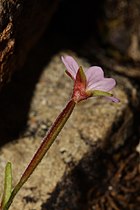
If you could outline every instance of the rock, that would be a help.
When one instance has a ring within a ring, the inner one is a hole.
[[[128,57],[134,60],[135,61],[140,61],[140,46],[139,44],[140,40],[140,36],[139,31],[140,25],[139,21],[140,15],[139,11],[140,9],[140,4],[139,0],[134,0],[132,4],[131,4],[126,0],[113,1],[111,0],[105,0],[104,9],[104,17],[102,20],[102,26],[100,23],[100,25],[102,29],[100,34],[104,43],[113,46],[113,48],[119,51],[122,55],[122,57]]]
[[[135,103],[134,98],[134,94],[136,90],[128,79],[114,75],[118,84],[113,92],[121,101],[120,103],[116,104],[108,102],[103,99],[95,98],[90,99],[84,102],[79,103],[59,136],[32,176],[20,191],[16,197],[11,207],[11,209],[17,210],[22,209],[26,210],[33,209],[41,210],[52,209],[62,210],[67,209],[75,210],[82,209],[84,204],[83,195],[89,180],[101,174],[93,174],[98,163],[100,163],[100,167],[102,168],[100,151],[107,150],[111,152],[123,145],[129,135],[133,132],[132,127],[133,119],[132,104]],[[27,128],[20,138],[17,139],[13,142],[7,144],[0,149],[0,190],[2,193],[3,174],[5,165],[7,161],[11,161],[13,165],[13,185],[16,184],[35,151],[39,145],[43,136],[65,105],[72,91],[73,83],[64,73],[64,66],[60,59],[60,53],[59,55],[54,56],[44,70],[35,88],[28,117]],[[85,67],[90,65],[83,59],[76,57],[78,62]]]
[[[136,148],[136,150],[140,155],[140,140],[139,143]]]
[[[103,5],[101,2],[99,9],[97,10],[99,15],[95,25],[91,25],[90,28],[94,28],[93,35],[85,44],[85,47],[82,49],[83,53],[79,50],[81,55],[85,57],[90,58],[90,62],[93,62],[93,57],[97,59],[97,63],[101,64],[107,68],[118,73],[137,80],[140,80],[140,32],[139,34],[140,28],[140,21],[139,23],[140,15],[140,0],[134,0],[131,4],[126,0],[120,0],[116,1],[110,0],[105,0]]]
[[[133,78],[140,79],[140,70],[139,72],[140,64],[139,65],[140,57],[140,32],[139,34],[140,26],[139,20],[140,18],[140,14],[139,12],[140,8],[140,4],[139,0],[134,0],[132,4],[125,0],[114,1],[110,0],[106,0],[105,3],[104,12],[103,25],[102,23],[103,29],[100,34],[102,37],[103,41],[106,46],[110,46],[110,48],[103,52],[101,57],[100,58],[103,62],[106,60],[105,57],[106,52],[110,57],[110,62],[108,62],[108,68],[112,67],[113,66],[116,71],[120,73]]]
[[[0,0],[0,87],[8,81],[10,77],[13,72],[21,67],[27,57],[29,51],[32,47],[37,41],[40,37],[46,28],[58,4],[59,0],[50,1],[42,0],[41,1],[33,0],[29,2],[28,0],[18,0],[12,1],[4,0]]]

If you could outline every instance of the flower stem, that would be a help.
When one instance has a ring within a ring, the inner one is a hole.
[[[60,132],[63,127],[70,116],[76,104],[72,98],[67,104],[66,106],[60,114],[56,119],[54,123],[44,138],[40,146],[33,157],[31,161],[25,170],[19,181],[13,190],[9,199],[7,203],[4,207],[3,210],[8,210],[8,209],[13,201],[13,200],[15,196],[23,185],[28,179],[40,162],[52,144]]]

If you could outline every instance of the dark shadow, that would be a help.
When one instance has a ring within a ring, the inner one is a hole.
[[[41,210],[60,210],[69,209],[73,210],[106,209],[114,209],[114,205],[118,209],[129,209],[127,210],[135,209],[139,210],[139,203],[137,198],[139,195],[139,186],[138,188],[140,182],[138,170],[136,176],[132,178],[132,171],[134,172],[138,167],[138,158],[139,154],[135,150],[138,141],[135,136],[128,138],[126,144],[111,154],[108,150],[110,150],[110,146],[102,149],[99,145],[94,147],[93,149],[86,154],[76,166],[72,166],[72,170],[62,178],[60,184],[59,182],[54,190],[50,195],[50,197],[42,206]],[[131,185],[129,181],[124,178],[130,174],[130,179],[135,182]],[[127,191],[126,188],[131,186],[135,192],[135,193]],[[122,185],[127,186],[124,191],[120,190]],[[131,209],[131,203],[135,207]],[[120,193],[122,195],[119,197]]]
[[[17,138],[20,133],[22,132],[26,125],[27,117],[34,89],[37,82],[39,78],[44,66],[47,65],[50,59],[53,55],[61,50],[68,49],[77,52],[82,48],[86,41],[96,29],[96,23],[99,13],[99,5],[98,1],[86,0],[88,1],[79,1],[72,0],[70,1],[61,1],[60,6],[57,12],[52,20],[48,29],[44,35],[38,43],[32,50],[29,54],[26,62],[23,68],[18,70],[12,77],[11,82],[1,91],[0,96],[0,146],[11,140]]]
[[[103,184],[104,186],[104,180],[107,175],[106,172],[107,172],[105,163],[108,158],[109,160],[109,158],[105,152],[100,149],[95,147],[93,153],[93,151],[84,157],[77,166],[75,166],[73,170],[68,174],[65,174],[61,182],[57,185],[55,189],[52,193],[50,197],[47,202],[42,205],[42,210],[50,209],[51,210],[59,209],[60,210],[66,209],[79,210],[83,210],[88,209],[87,202],[88,204],[88,194],[89,190],[92,186],[96,186],[98,190],[98,186],[102,185],[101,194],[105,191]]]
[[[8,141],[12,140],[13,138],[17,138],[22,129],[25,127],[28,113],[35,85],[37,82],[41,73],[43,66],[47,64],[47,62],[49,62],[50,55],[46,53],[45,52],[47,48],[47,44],[44,38],[43,38],[33,50],[29,55],[26,63],[23,68],[16,72],[13,76],[11,81],[2,91],[0,95],[0,102],[1,100],[0,107],[0,143],[1,145]]]

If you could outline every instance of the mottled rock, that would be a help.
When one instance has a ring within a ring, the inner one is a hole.
[[[98,12],[100,14],[97,21],[97,31],[98,35],[96,41],[92,36],[87,44],[86,42],[84,50],[83,51],[84,57],[87,53],[87,58],[91,57],[91,63],[93,58],[97,57],[98,62],[105,66],[109,69],[116,72],[131,78],[135,79],[140,80],[140,21],[139,23],[140,15],[140,0],[135,0],[131,3],[126,0],[116,0],[118,1],[110,0],[106,0],[100,4],[100,8]]]
[[[20,68],[23,64],[31,47],[33,46],[40,37],[46,28],[58,4],[59,0],[50,1],[42,0],[41,1],[35,0],[30,1],[26,0],[17,0],[13,1],[5,0],[0,0],[0,87],[6,82],[8,81],[12,72]]]
[[[105,0],[103,7],[104,7],[103,13],[104,13],[103,23],[101,27],[103,27],[100,35],[104,41],[105,44],[107,44],[111,45],[121,53],[122,53],[124,57],[128,57],[127,56],[136,61],[140,60],[140,44],[139,46],[140,40],[140,32],[139,34],[140,26],[139,20],[140,18],[140,14],[139,12],[140,8],[140,4],[139,0],[134,0],[131,4],[126,0],[112,1],[114,0]]]
[[[22,209],[26,210],[33,209],[41,210],[42,209],[58,209],[62,210],[67,209],[75,210],[82,209],[84,200],[82,194],[85,189],[84,187],[93,176],[97,177],[97,174],[92,174],[97,165],[100,160],[100,151],[105,149],[111,151],[123,145],[125,141],[132,131],[133,114],[131,107],[134,102],[134,94],[136,90],[132,85],[128,79],[114,75],[118,84],[113,93],[122,101],[117,104],[108,102],[105,99],[93,98],[78,104],[63,130],[45,157],[32,176],[21,190],[12,204],[11,209],[17,210]],[[60,54],[53,57],[50,62],[45,68],[35,88],[28,118],[27,128],[20,138],[2,147],[0,153],[0,191],[2,191],[2,184],[4,167],[7,161],[11,161],[13,165],[13,185],[17,182],[27,164],[30,160],[34,152],[40,144],[42,137],[48,128],[60,112],[69,98],[72,91],[73,82],[64,74],[64,66],[60,59]],[[77,57],[78,62],[85,67],[90,65],[84,60]]]

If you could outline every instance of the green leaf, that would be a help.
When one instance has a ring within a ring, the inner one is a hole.
[[[4,187],[4,191],[2,201],[2,207],[4,207],[8,201],[11,195],[12,187],[12,167],[10,162],[9,161],[6,165],[5,170],[5,174]]]

